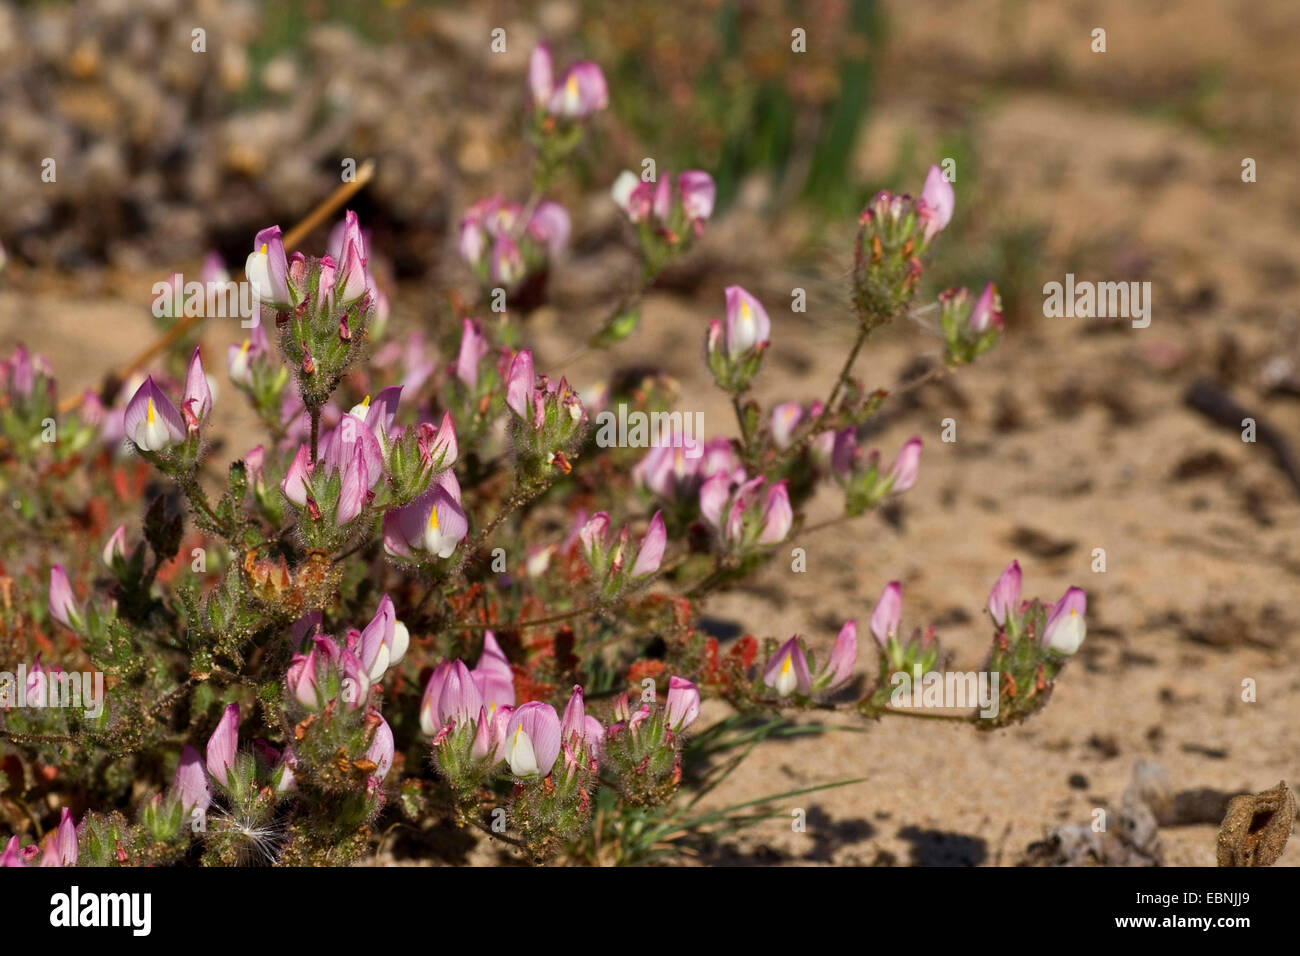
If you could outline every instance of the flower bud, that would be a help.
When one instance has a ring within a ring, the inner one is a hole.
[[[309,447],[303,443],[298,449],[281,483],[281,488],[287,500],[300,507],[305,507],[311,494],[310,483],[313,467],[309,462]]]
[[[451,667],[451,661],[443,661],[436,666],[432,673],[428,682],[422,699],[420,711],[420,724],[422,733],[426,736],[432,737],[438,732],[440,725],[438,721],[438,701],[448,673]]]
[[[681,204],[687,220],[697,228],[701,228],[703,222],[711,218],[716,198],[716,188],[713,178],[706,172],[695,170],[689,170],[681,173],[678,178],[678,188],[681,194]]]
[[[827,665],[819,676],[819,682],[828,687],[835,687],[849,680],[852,676],[857,656],[857,635],[856,622],[849,619],[841,629],[832,648]]]
[[[102,554],[103,563],[110,569],[115,569],[119,562],[125,562],[126,556],[125,525],[119,525],[105,545]]]
[[[695,684],[684,678],[674,675],[670,677],[666,705],[665,720],[669,728],[676,733],[683,731],[698,718],[701,700],[699,691]]]
[[[204,768],[203,759],[195,748],[187,744],[183,749],[174,777],[172,786],[187,816],[195,809],[205,813],[211,803],[212,796],[207,773]]]
[[[931,165],[924,184],[920,201],[917,206],[917,215],[925,225],[925,239],[927,243],[948,225],[951,220],[955,207],[954,190],[937,165]]]
[[[882,648],[886,648],[891,638],[897,638],[901,617],[901,603],[902,595],[900,582],[892,581],[886,586],[873,611],[870,626],[873,634]]]
[[[51,617],[74,631],[80,632],[85,624],[82,614],[75,600],[65,572],[60,564],[56,564],[51,567],[48,600],[48,609]]]
[[[782,479],[769,487],[763,513],[761,529],[758,540],[760,544],[770,545],[783,541],[789,533],[793,523],[793,514],[787,490],[787,481]]]
[[[969,322],[969,330],[976,335],[982,335],[991,328],[1004,329],[1001,300],[993,283],[989,282],[973,307]]]
[[[475,719],[484,707],[482,697],[469,669],[461,660],[454,660],[446,672],[438,698],[437,707],[437,720],[442,725],[454,721],[457,727],[463,726]]]
[[[196,346],[189,364],[185,389],[181,411],[189,432],[196,432],[210,412],[212,405],[212,396],[210,387],[202,365],[200,350]]]
[[[507,405],[520,419],[529,420],[532,416],[532,402],[535,380],[531,350],[526,349],[517,353],[510,366],[507,382]]]
[[[533,104],[537,106],[544,106],[549,99],[553,90],[553,72],[552,59],[548,47],[544,44],[539,44],[534,49],[530,57],[528,73],[528,82]]]
[[[916,482],[919,472],[919,461],[923,442],[919,436],[915,436],[905,443],[894,463],[889,475],[889,491],[894,492],[902,492],[911,488]]]
[[[395,754],[395,747],[393,733],[387,722],[380,715],[378,724],[374,730],[365,757],[376,765],[373,777],[382,782],[391,768]]]
[[[471,390],[477,389],[478,367],[481,360],[489,350],[489,345],[478,322],[470,318],[463,318],[462,335],[457,361],[456,370],[456,377]]]
[[[633,579],[654,573],[660,566],[666,546],[667,534],[661,511],[656,511],[643,538],[635,563],[632,568],[630,576]]]
[[[215,780],[229,787],[233,786],[232,776],[238,748],[238,735],[239,709],[238,704],[232,703],[226,707],[218,724],[207,745],[206,756],[207,773]]]
[[[991,589],[988,600],[989,611],[996,624],[1000,627],[1006,626],[1009,615],[1015,614],[1020,601],[1022,574],[1018,561],[1013,560],[1002,573]]]

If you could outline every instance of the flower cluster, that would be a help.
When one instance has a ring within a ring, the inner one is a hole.
[[[20,688],[0,680],[0,731],[13,743],[14,775],[7,743],[1,791],[38,781],[42,808],[52,792],[85,794],[92,804],[77,826],[66,809],[42,845],[15,835],[2,854],[5,864],[234,864],[252,861],[337,865],[357,859],[399,818],[420,829],[451,820],[521,848],[534,860],[594,857],[612,844],[636,860],[641,837],[681,814],[727,739],[728,720],[699,729],[704,694],[723,698],[742,712],[847,708],[873,717],[889,710],[892,678],[934,674],[945,664],[932,628],[902,631],[902,586],[888,584],[869,619],[880,662],[874,684],[858,673],[858,624],[850,619],[828,645],[744,634],[725,651],[707,631],[706,603],[818,528],[805,523],[818,488],[842,490],[846,523],[918,485],[922,439],[907,439],[888,467],[859,444],[887,391],[858,382],[853,364],[874,327],[907,313],[923,263],[954,214],[953,190],[933,168],[919,200],[882,192],[862,215],[853,280],[855,342],[839,376],[815,398],[759,395],[763,362],[786,334],[750,290],[726,284],[720,318],[699,317],[703,365],[735,409],[735,427],[701,434],[678,415],[666,440],[635,454],[592,435],[588,416],[616,406],[671,418],[676,391],[661,369],[619,370],[581,397],[565,375],[537,374],[542,354],[526,316],[573,230],[568,212],[545,196],[610,100],[600,68],[580,61],[557,76],[544,46],[528,67],[535,197],[521,206],[498,194],[469,208],[460,224],[459,246],[480,297],[450,296],[452,314],[420,315],[421,327],[393,338],[375,276],[385,273],[355,212],[345,211],[318,257],[288,248],[278,225],[258,230],[244,268],[258,301],[248,337],[225,352],[229,377],[264,429],[235,462],[213,460],[230,435],[198,338],[60,419],[53,370],[21,347],[0,364],[0,480],[15,517],[0,529],[0,635],[26,658]],[[1001,676],[999,726],[1037,710],[1084,637],[1085,596],[1073,587],[1054,606],[1020,599],[1020,567],[1013,562],[989,596],[996,633],[985,670]],[[616,179],[611,194],[636,231],[637,276],[584,349],[600,349],[636,331],[641,296],[670,259],[687,253],[715,212],[716,187],[705,171],[647,171]],[[975,361],[1002,333],[1001,305],[992,284],[969,306],[964,289],[944,292],[939,302],[949,365]],[[55,707],[52,695],[88,667],[107,680],[102,709]],[[2,567],[46,567],[36,591]]]

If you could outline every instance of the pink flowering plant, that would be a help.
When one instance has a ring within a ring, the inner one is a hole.
[[[369,235],[349,210],[317,255],[289,249],[278,225],[254,235],[244,271],[257,296],[257,323],[223,356],[236,394],[216,395],[200,345],[145,375],[85,395],[74,412],[59,414],[54,370],[21,347],[0,365],[0,488],[13,507],[0,535],[0,807],[13,832],[2,857],[5,865],[344,864],[371,852],[398,821],[415,831],[464,827],[523,850],[531,860],[635,861],[680,844],[702,825],[741,821],[740,807],[705,813],[691,808],[726,773],[712,757],[817,727],[788,720],[797,711],[908,715],[891,697],[900,679],[920,681],[946,664],[932,627],[904,628],[901,585],[888,582],[870,614],[866,654],[854,619],[834,634],[743,636],[725,646],[700,623],[709,599],[766,566],[805,525],[807,505],[818,486],[839,487],[847,520],[906,494],[923,474],[921,437],[884,451],[863,444],[864,427],[889,395],[854,378],[855,362],[871,333],[914,309],[919,279],[955,212],[952,187],[933,166],[918,197],[880,192],[861,214],[850,282],[854,343],[841,372],[812,404],[760,397],[764,361],[783,331],[756,295],[728,284],[718,317],[699,319],[700,360],[735,408],[735,432],[706,439],[694,457],[680,441],[641,452],[597,443],[592,419],[617,400],[645,413],[669,409],[674,394],[665,379],[616,377],[584,397],[529,346],[528,311],[546,296],[547,273],[560,266],[571,229],[570,213],[547,195],[610,102],[600,67],[579,61],[559,72],[542,46],[527,71],[535,192],[521,203],[493,194],[463,211],[458,251],[477,294],[403,339],[390,337]],[[1012,561],[988,596],[993,633],[985,669],[1001,676],[997,717],[959,716],[985,729],[1037,711],[1085,635],[1085,594],[1075,587],[1053,604],[1021,599],[1021,568]],[[609,189],[641,261],[633,285],[579,349],[602,349],[635,333],[643,295],[667,264],[689,254],[715,211],[710,174],[689,169],[649,180],[624,172]],[[978,359],[1003,333],[1001,305],[991,282],[976,298],[957,288],[939,295],[945,370]],[[264,430],[233,462],[216,459],[224,403],[245,401]],[[51,706],[51,696],[92,685],[102,679],[102,707]]]

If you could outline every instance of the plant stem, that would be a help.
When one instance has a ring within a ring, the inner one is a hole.
[[[229,537],[230,531],[218,517],[208,501],[206,496],[198,482],[197,478],[193,473],[178,481],[182,490],[193,507],[202,513],[223,536]]]
[[[319,428],[321,409],[314,404],[307,407],[310,415],[310,462],[314,468],[317,461]]]

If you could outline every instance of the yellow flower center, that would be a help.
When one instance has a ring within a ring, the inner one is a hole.
[[[147,423],[151,425],[155,422],[156,415],[153,401],[150,396],[147,400],[146,419]]]

